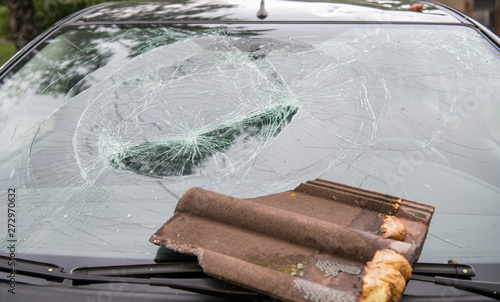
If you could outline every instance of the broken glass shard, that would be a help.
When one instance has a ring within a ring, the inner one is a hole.
[[[290,106],[277,106],[243,119],[234,121],[226,125],[221,125],[213,130],[178,139],[167,139],[163,141],[148,142],[128,147],[121,153],[114,153],[108,160],[112,166],[132,171],[138,174],[149,176],[178,176],[194,174],[196,168],[200,168],[209,157],[214,157],[232,147],[239,145],[246,145],[251,141],[257,144],[266,144],[266,140],[272,139],[286,126],[297,112],[297,108]],[[243,146],[239,149],[246,148]]]

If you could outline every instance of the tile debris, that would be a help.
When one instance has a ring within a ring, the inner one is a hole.
[[[379,250],[394,250],[411,265],[418,257],[422,248],[434,210],[433,206],[323,180],[318,179],[301,184],[293,190],[255,198],[241,199],[198,188],[190,188],[179,200],[175,213],[150,239],[152,243],[165,246],[176,251],[197,256],[200,264],[207,274],[285,301],[319,302],[328,301],[356,301],[362,294],[364,271],[365,266]],[[407,235],[400,241],[382,238],[380,231],[382,222],[378,214],[391,212],[395,203],[400,205],[394,215],[407,228]]]

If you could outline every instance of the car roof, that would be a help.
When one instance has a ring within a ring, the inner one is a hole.
[[[255,22],[356,22],[399,23],[420,23],[459,24],[468,23],[466,19],[459,13],[435,3],[426,2],[383,0],[335,0],[331,1],[319,0],[265,0],[264,6],[268,17],[259,19],[256,13],[262,8],[261,0],[182,0],[180,1],[140,1],[112,2],[96,6],[71,18],[66,22],[73,23],[152,23],[178,22],[187,23],[199,22],[208,23]],[[424,3],[422,12],[408,11],[410,5]]]

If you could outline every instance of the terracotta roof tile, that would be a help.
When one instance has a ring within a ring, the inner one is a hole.
[[[367,261],[371,260],[377,250],[389,248],[401,254],[412,264],[420,254],[434,210],[433,206],[391,196],[318,179],[299,185],[295,190],[249,199],[240,199],[198,188],[190,188],[179,201],[174,215],[151,237],[150,241],[177,251],[198,256],[198,260],[206,273],[213,276],[256,291],[288,301],[328,301],[321,297],[333,295],[344,301],[356,300],[361,293],[363,270]],[[381,226],[386,215],[394,215],[407,227],[407,234],[402,241],[382,238]]]

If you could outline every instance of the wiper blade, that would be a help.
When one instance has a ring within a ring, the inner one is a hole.
[[[118,283],[141,284],[153,286],[164,286],[203,294],[216,295],[233,295],[253,297],[261,295],[254,292],[206,275],[197,263],[168,263],[118,266],[100,267],[79,267],[74,269],[69,273],[63,272],[63,268],[51,264],[21,259],[16,258],[15,267],[16,274],[45,279],[48,281],[53,281],[61,283],[65,280],[70,280],[74,286],[102,283]],[[13,268],[8,264],[9,258],[4,256],[0,256],[0,271],[10,272]],[[0,280],[6,280],[3,275],[0,275]]]
[[[205,292],[226,294],[247,295],[255,296],[259,294],[206,275],[205,275],[201,267],[196,263],[189,262],[183,263],[173,263],[151,264],[132,265],[99,267],[80,267],[74,268],[71,272],[71,279],[75,285],[79,285],[93,283],[124,283],[147,284],[155,286],[166,286],[174,288]],[[183,275],[188,276],[188,278],[178,278]],[[193,274],[200,277],[193,278]]]
[[[144,276],[167,275],[171,277],[176,276],[199,276],[201,275],[206,276],[197,262],[172,262],[170,263],[145,264],[110,266],[90,267],[77,267],[71,270],[71,274],[99,275],[102,276]]]
[[[498,282],[475,281],[471,280],[464,280],[453,278],[446,277],[434,276],[413,275],[412,280],[424,281],[425,282],[431,282],[440,285],[452,286],[452,287],[485,296],[495,299],[500,300],[500,283]]]
[[[151,278],[104,276],[71,275],[70,275],[66,279],[72,280],[74,285],[86,285],[96,283],[119,283],[142,284],[157,286],[163,286],[203,293],[211,293],[243,295],[258,295],[258,294],[211,277],[203,278],[187,278],[183,279],[173,278]]]

